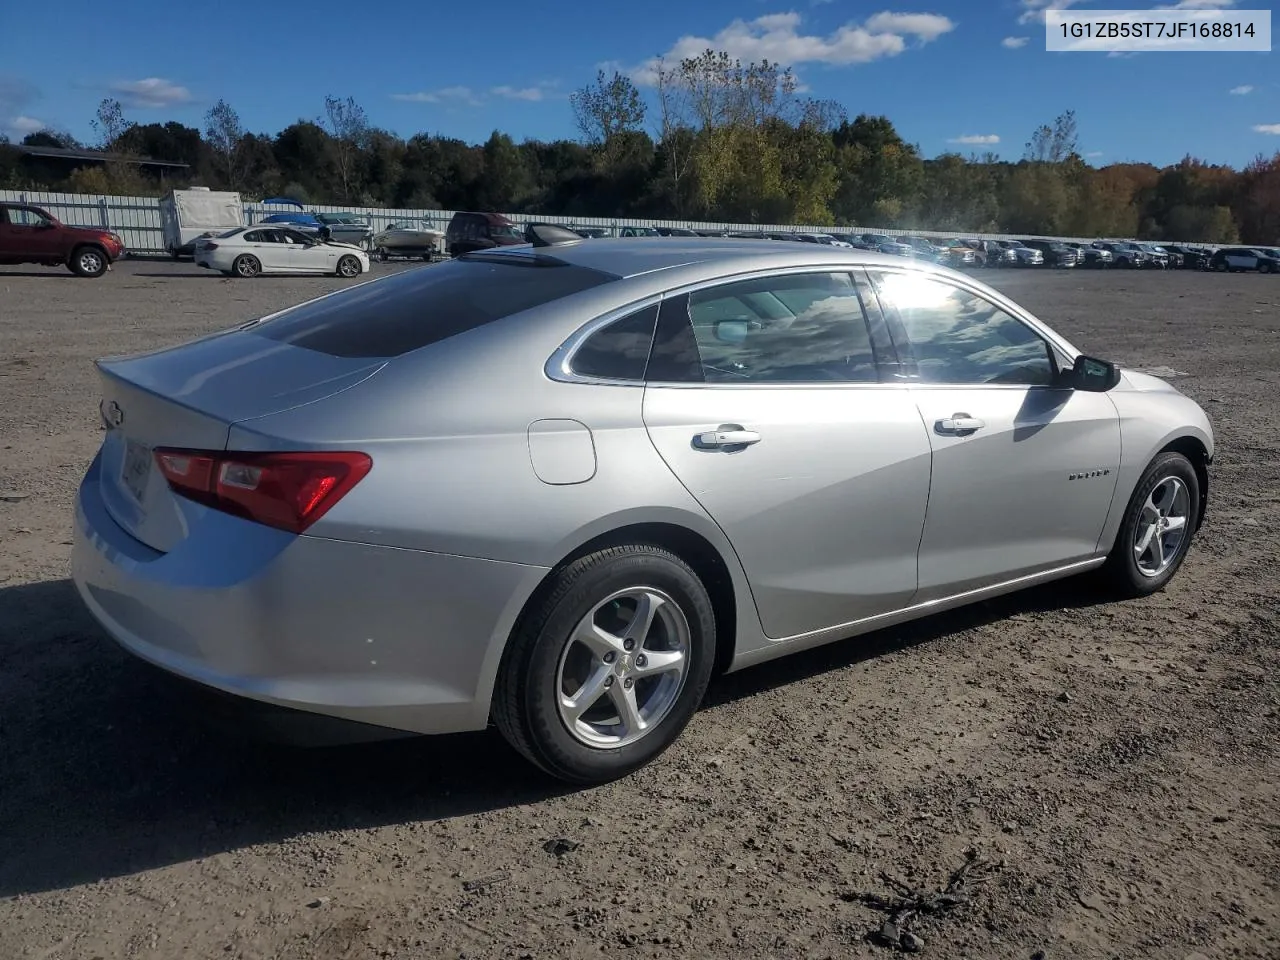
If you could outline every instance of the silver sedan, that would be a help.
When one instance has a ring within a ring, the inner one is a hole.
[[[534,242],[379,278],[174,349],[99,362],[105,438],[78,491],[73,576],[91,613],[124,648],[176,674],[245,698],[396,731],[442,733],[496,727],[531,761],[557,777],[585,784],[626,775],[665,750],[693,715],[713,675],[1057,578],[1089,573],[1121,596],[1156,592],[1176,573],[1205,514],[1213,435],[1203,410],[1165,382],[1085,355],[1018,305],[973,278],[945,268],[859,250],[783,242],[675,238],[593,241],[533,227]]]

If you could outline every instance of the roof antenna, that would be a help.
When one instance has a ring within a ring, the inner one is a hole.
[[[525,231],[525,239],[535,247],[547,247],[582,241],[583,237],[575,231],[558,224],[537,222],[527,224]]]

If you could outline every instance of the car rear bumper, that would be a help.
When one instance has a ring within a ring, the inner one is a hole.
[[[267,704],[411,733],[443,733],[484,728],[501,649],[522,603],[546,572],[543,568],[288,534],[212,510],[194,525],[199,529],[168,553],[157,553],[130,536],[110,517],[99,491],[101,460],[94,459],[76,498],[72,575],[84,603],[108,634],[127,651],[169,672],[215,690]]]

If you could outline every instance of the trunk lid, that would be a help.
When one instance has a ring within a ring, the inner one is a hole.
[[[99,360],[98,365],[102,392],[100,409],[106,432],[101,451],[101,490],[108,512],[129,534],[157,551],[167,552],[188,535],[191,510],[205,510],[172,493],[154,461],[153,449],[164,446],[209,450],[225,450],[231,426],[240,421],[270,415],[333,396],[375,374],[386,362],[381,359],[336,357],[263,338],[239,329],[142,356]]]

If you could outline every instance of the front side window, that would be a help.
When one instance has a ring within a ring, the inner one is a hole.
[[[658,314],[658,305],[654,304],[604,326],[589,336],[573,354],[572,369],[576,375],[614,380],[640,381],[644,379]]]
[[[862,304],[852,278],[846,273],[817,273],[780,276],[723,284],[663,303],[669,314],[677,309],[686,312],[688,336],[659,337],[654,358],[671,347],[684,354],[676,367],[685,366],[684,377],[706,382],[734,384],[876,382],[878,375]],[[699,376],[689,377],[690,354],[695,353]]]
[[[968,385],[993,384],[1050,385],[1056,380],[1056,371],[1047,342],[1023,322],[982,297],[946,282],[911,274],[884,273],[872,275],[882,306],[896,314],[909,342],[918,381],[925,383]]]

